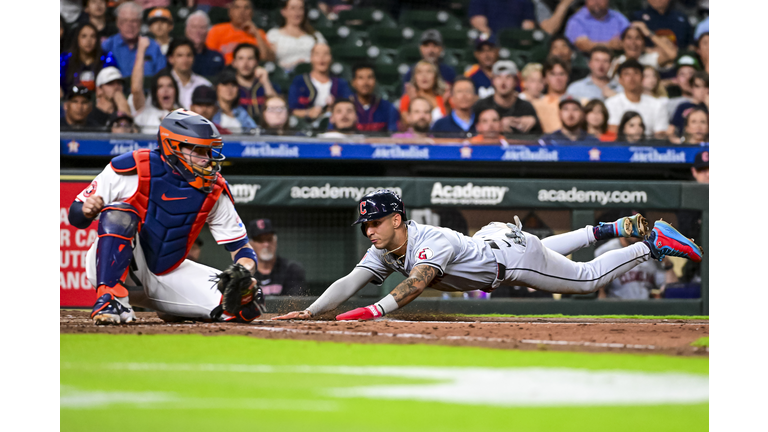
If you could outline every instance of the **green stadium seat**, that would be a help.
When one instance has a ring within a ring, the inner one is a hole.
[[[401,75],[399,71],[399,65],[395,64],[384,64],[378,63],[374,65],[376,77],[377,84],[384,86],[395,86],[399,84],[401,80]]]
[[[310,63],[301,63],[296,66],[292,72],[292,75],[297,75],[301,74],[308,73],[310,72],[312,67]]]
[[[410,27],[419,32],[432,28],[461,28],[461,21],[445,10],[406,10],[401,12],[400,21],[400,25]]]
[[[275,85],[279,86],[282,93],[287,94],[289,88],[291,83],[291,76],[287,73],[281,68],[276,65],[272,62],[269,62],[263,66],[269,71],[269,78],[271,82]]]
[[[397,61],[400,63],[405,63],[410,65],[422,59],[418,43],[414,44],[406,45],[401,48],[398,54]]]
[[[371,43],[383,49],[399,49],[407,40],[403,34],[403,29],[384,26],[372,26],[368,32]],[[410,32],[411,37],[413,32]]]
[[[342,62],[353,63],[364,61],[370,61],[375,58],[380,54],[380,50],[374,46],[367,46],[363,44],[347,43],[340,44],[331,46],[331,51],[335,59]]]
[[[222,23],[229,22],[229,17],[227,9],[222,7],[212,7],[208,13],[209,18],[211,22],[211,25],[214,25]]]
[[[350,43],[360,45],[364,44],[364,37],[358,32],[346,26],[338,26],[340,27],[320,28],[316,29],[323,35],[329,45],[329,46],[340,45],[344,43]]]
[[[327,18],[319,9],[315,8],[309,8],[307,15],[308,19],[311,25],[317,30],[321,28],[329,28],[334,26],[333,22],[327,19]]]
[[[352,8],[354,9],[344,10],[339,12],[338,18],[337,22],[341,25],[345,25],[356,30],[366,31],[373,25],[385,27],[397,27],[397,24],[389,14],[379,9],[373,8]]]
[[[503,29],[499,34],[499,42],[501,46],[513,49],[518,49],[529,50],[539,46],[546,42],[546,33],[540,30],[507,29]]]
[[[447,27],[438,28],[442,36],[444,47],[450,49],[464,49],[471,45],[471,42],[468,33],[470,31],[464,28],[458,29]]]
[[[450,13],[459,19],[463,21],[468,21],[468,9],[470,0],[449,0],[447,6]]]

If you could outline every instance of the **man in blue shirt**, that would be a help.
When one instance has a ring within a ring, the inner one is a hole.
[[[612,82],[608,74],[611,63],[611,51],[607,48],[603,46],[596,46],[590,53],[588,65],[591,73],[586,77],[570,84],[565,93],[575,98],[584,104],[593,99],[604,100],[615,95],[624,89],[616,82]]]
[[[135,2],[124,2],[117,9],[117,25],[119,33],[107,39],[102,45],[102,50],[106,52],[111,51],[115,57],[122,76],[132,76],[140,33],[142,10]],[[149,78],[166,67],[166,58],[162,53],[160,47],[154,40],[150,39],[150,44],[145,53],[144,76]]]
[[[471,79],[474,85],[479,98],[484,98],[493,94],[494,90],[492,82],[492,66],[498,61],[499,55],[499,50],[493,38],[489,39],[482,39],[478,38],[475,43],[474,55],[478,63],[472,66],[464,75]]]
[[[629,25],[629,21],[620,12],[608,9],[608,0],[585,0],[585,6],[570,17],[566,25],[565,34],[569,41],[584,53],[590,52],[596,45],[604,45],[611,49],[616,50],[622,49],[620,35]]]
[[[474,85],[471,80],[465,77],[461,77],[456,79],[451,90],[451,97],[452,109],[451,114],[436,121],[431,128],[431,132],[451,134],[459,134],[464,137],[469,133],[475,133],[475,115],[472,110],[473,105],[477,100]]]
[[[495,35],[502,30],[508,28],[513,28],[530,30],[534,29],[536,19],[532,2],[529,0],[471,0],[468,9],[468,15],[470,18],[470,24],[487,38],[492,35]]]
[[[193,42],[195,49],[195,55],[192,68],[193,72],[199,75],[210,77],[215,76],[222,71],[225,65],[223,56],[220,52],[207,48],[205,42],[210,26],[210,21],[208,16],[205,12],[198,10],[188,16],[185,25],[185,34],[188,39]]]
[[[353,97],[353,101],[358,118],[357,129],[362,132],[381,132],[385,131],[394,132],[398,131],[398,123],[400,116],[399,112],[390,102],[379,97],[373,92],[377,83],[373,66],[366,64],[358,64],[353,67],[352,72],[353,76],[352,85],[354,92]]]
[[[584,118],[585,116],[582,105],[576,100],[571,98],[567,98],[560,101],[559,105],[562,128],[550,134],[544,136],[540,139],[540,143],[552,145],[568,145],[578,141],[594,141],[598,139],[587,133],[584,128]]]
[[[423,59],[438,66],[442,79],[450,86],[454,81],[456,77],[456,72],[452,67],[441,62],[440,58],[443,52],[443,44],[442,37],[439,31],[435,29],[430,29],[423,32],[420,41],[420,51]],[[412,66],[407,73],[403,77],[403,82],[406,86],[410,81],[413,68]]]
[[[685,15],[679,11],[671,7],[671,0],[648,0],[649,7],[645,9],[635,12],[632,17],[632,21],[641,21],[645,23],[649,30],[659,36],[668,38],[682,50],[688,49],[689,45],[693,45],[692,29]],[[647,39],[645,44],[650,47],[652,46],[651,41]]]

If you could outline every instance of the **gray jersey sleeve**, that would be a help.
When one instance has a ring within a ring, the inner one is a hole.
[[[382,255],[380,251],[373,246],[372,245],[365,255],[357,265],[356,268],[365,269],[374,275],[374,279],[370,282],[376,285],[381,285],[388,276],[394,272],[394,270],[385,264],[382,260]]]
[[[448,265],[453,261],[461,247],[461,242],[455,233],[446,230],[438,229],[434,229],[425,232],[418,243],[413,246],[411,261],[414,267],[420,265],[429,265],[437,268],[441,277]]]
[[[367,284],[372,278],[370,273],[355,267],[351,273],[335,282],[311,305],[307,309],[315,316],[327,311],[332,310],[348,299]]]

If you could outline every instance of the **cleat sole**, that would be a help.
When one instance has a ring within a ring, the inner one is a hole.
[[[689,257],[693,262],[700,262],[703,254],[702,249],[691,240],[687,238],[680,233],[668,223],[660,220],[655,223],[655,227],[666,237],[688,246],[695,252],[699,254]]]

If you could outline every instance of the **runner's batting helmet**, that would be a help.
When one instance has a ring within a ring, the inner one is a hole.
[[[404,204],[399,195],[393,191],[388,189],[381,189],[370,193],[361,198],[358,205],[358,210],[359,216],[357,220],[353,225],[360,224],[368,221],[380,219],[391,214],[396,213],[400,214],[404,220],[407,220]],[[361,225],[361,230],[365,236],[365,230],[363,225]]]
[[[211,192],[221,167],[221,163],[225,158],[221,152],[223,144],[219,131],[213,123],[195,112],[179,109],[171,113],[162,120],[158,134],[158,144],[165,159],[189,184],[205,193]],[[207,164],[203,166],[197,164],[192,161],[193,158],[202,158],[207,159]],[[190,146],[193,151],[191,155],[184,155],[181,150],[182,146]],[[195,151],[204,146],[206,156],[202,156]]]

